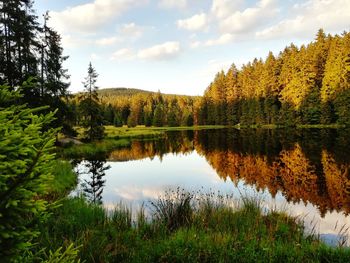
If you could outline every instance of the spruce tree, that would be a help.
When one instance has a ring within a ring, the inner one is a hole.
[[[28,77],[37,77],[38,75],[37,67],[38,59],[36,55],[37,51],[38,43],[36,36],[40,30],[37,18],[32,7],[34,2],[30,0],[8,0],[6,1],[1,1],[0,10],[0,32],[2,41],[1,42],[2,47],[0,50],[2,53],[0,57],[1,61],[0,74],[2,76],[4,82],[0,84],[8,83],[11,88],[21,85]],[[25,95],[23,98],[26,102],[31,103],[38,94],[37,86],[32,86],[23,91]]]
[[[104,137],[103,115],[102,113],[98,95],[97,90],[98,92],[98,88],[96,85],[98,75],[96,71],[90,61],[88,68],[88,74],[83,83],[84,85],[85,91],[80,97],[80,110],[83,117],[82,125],[85,129],[84,133],[85,139],[89,141],[100,140]]]
[[[20,258],[24,255],[26,250],[32,246],[34,238],[39,235],[38,228],[38,223],[46,217],[47,202],[41,198],[47,193],[47,187],[52,178],[50,174],[54,155],[52,154],[55,135],[57,130],[52,129],[44,131],[44,129],[53,119],[54,113],[36,115],[44,108],[29,109],[24,105],[17,104],[21,96],[18,91],[10,91],[10,87],[0,86],[0,169],[1,172],[0,181],[0,257],[2,262],[20,262]]]

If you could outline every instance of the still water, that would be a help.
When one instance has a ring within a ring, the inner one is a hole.
[[[180,187],[190,191],[217,192],[233,194],[238,200],[241,196],[254,196],[263,200],[263,210],[278,208],[303,219],[309,232],[313,229],[330,244],[336,244],[341,237],[349,234],[345,230],[350,224],[350,153],[350,131],[342,130],[309,129],[295,130],[251,130],[221,129],[212,130],[169,132],[162,139],[150,141],[134,141],[130,147],[117,150],[106,156],[97,156],[92,160],[86,160],[77,164],[76,169],[80,175],[80,185],[78,191],[84,192],[93,202],[100,202],[110,208],[122,201],[136,207],[163,194],[165,190]]]

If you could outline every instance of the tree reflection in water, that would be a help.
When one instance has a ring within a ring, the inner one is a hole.
[[[84,179],[81,185],[84,194],[90,202],[97,204],[101,204],[102,202],[102,195],[104,186],[106,181],[103,179],[105,175],[105,171],[109,169],[111,167],[108,165],[106,165],[106,160],[100,160],[96,159],[98,160],[88,160],[84,161],[84,165],[86,169],[85,174],[89,175],[89,179]]]
[[[195,151],[205,158],[210,165],[215,169],[219,177],[225,180],[229,179],[236,184],[242,180],[247,184],[254,186],[258,190],[268,190],[273,198],[279,191],[287,201],[292,203],[309,202],[316,206],[322,216],[331,211],[350,213],[350,138],[348,130],[305,129],[297,130],[273,129],[275,130],[259,129],[236,130],[232,129],[168,132],[165,139],[153,141],[134,141],[130,147],[118,150],[111,153],[108,159],[112,161],[124,161],[158,157],[161,159],[166,153],[179,154],[186,154]]]

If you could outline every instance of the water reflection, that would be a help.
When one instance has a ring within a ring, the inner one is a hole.
[[[204,156],[221,178],[229,178],[235,183],[243,179],[247,184],[255,186],[257,190],[268,189],[273,198],[280,191],[288,202],[298,203],[302,201],[305,203],[310,202],[316,206],[323,217],[327,211],[342,211],[348,215],[350,211],[350,183],[349,170],[350,164],[348,150],[350,144],[344,136],[347,133],[339,133],[335,130],[303,130],[286,133],[285,130],[256,130],[236,132],[231,131],[221,132],[199,133],[195,149]],[[208,138],[216,138],[214,141]]]
[[[242,180],[247,184],[255,187],[258,191],[267,189],[273,198],[280,192],[288,202],[297,203],[302,202],[306,204],[309,202],[316,206],[322,217],[327,212],[338,211],[349,215],[350,209],[350,179],[349,170],[350,166],[349,139],[347,131],[342,130],[306,129],[294,131],[282,130],[218,130],[170,132],[164,139],[155,141],[134,141],[130,147],[112,152],[109,157],[108,161],[127,161],[158,157],[161,161],[164,155],[169,153],[186,155],[194,151],[205,158],[214,169],[219,177],[225,180],[230,180],[236,184]]]
[[[105,171],[110,169],[110,165],[106,165],[106,160],[101,160],[98,159],[94,160],[86,160],[80,163],[79,165],[84,171],[79,173],[85,175],[81,183],[80,188],[81,186],[81,191],[86,198],[91,202],[97,204],[102,204],[102,196],[104,188],[106,181],[104,178],[106,174]]]
[[[91,170],[86,174],[81,176],[81,181],[88,180],[90,189],[86,193],[93,193],[91,201],[101,202],[101,195],[105,206],[112,206],[118,203],[120,199],[138,204],[150,199],[156,198],[168,188],[181,187],[195,191],[201,189],[233,193],[238,198],[243,194],[254,195],[257,191],[265,200],[265,210],[273,207],[284,208],[292,214],[303,217],[309,230],[317,223],[318,232],[328,238],[333,237],[333,241],[344,224],[350,224],[350,184],[350,132],[345,130],[238,130],[213,130],[170,132],[162,140],[135,141],[128,147],[114,151],[107,157],[107,164],[101,156],[102,163],[82,162],[78,167],[83,170]],[[100,171],[102,183],[97,183],[97,175],[96,171]]]

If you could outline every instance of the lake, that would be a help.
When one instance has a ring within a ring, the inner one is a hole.
[[[304,220],[307,231],[317,231],[327,243],[335,244],[344,236],[348,234],[345,230],[350,224],[350,138],[348,130],[326,129],[296,129],[292,130],[280,129],[247,129],[243,130],[231,129],[167,132],[163,138],[155,140],[133,141],[130,147],[119,149],[105,156],[97,156],[92,160],[87,160],[77,163],[76,170],[80,175],[79,191],[85,193],[92,201],[101,202],[107,207],[111,208],[122,201],[136,207],[163,194],[165,190],[179,187],[191,191],[230,193],[237,199],[243,196],[251,196],[261,199],[264,210],[275,209],[283,210]]]

